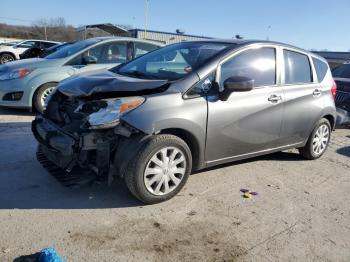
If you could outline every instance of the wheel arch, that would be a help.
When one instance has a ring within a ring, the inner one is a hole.
[[[44,83],[40,85],[36,88],[35,89],[33,93],[32,92],[31,101],[31,105],[33,108],[34,104],[34,100],[37,94],[41,87],[42,87],[48,84],[58,84],[58,82],[56,81],[49,81],[51,82]]]
[[[200,144],[198,140],[195,135],[194,135],[190,132],[184,129],[178,128],[168,128],[160,130],[159,134],[169,134],[174,135],[180,138],[185,141],[185,143],[189,146],[192,156],[192,167],[193,171],[198,170],[202,168],[204,163],[203,158],[202,149],[200,148]]]
[[[331,129],[334,129],[335,125],[335,119],[333,115],[329,114],[325,115],[321,118],[323,118],[327,119],[330,123],[331,127]]]

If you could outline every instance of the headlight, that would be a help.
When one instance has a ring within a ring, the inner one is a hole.
[[[127,97],[125,98],[121,98],[110,100],[106,100],[107,106],[98,110],[97,112],[93,113],[88,116],[88,121],[90,125],[90,129],[104,129],[111,128],[117,125],[121,116],[134,109],[140,106],[146,99],[142,97]]]
[[[23,69],[19,69],[8,72],[1,75],[0,76],[0,80],[10,80],[14,79],[21,78],[25,77],[32,72],[33,72],[34,69],[30,68],[21,68]]]

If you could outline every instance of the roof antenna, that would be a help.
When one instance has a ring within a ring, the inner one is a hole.
[[[271,25],[268,25],[267,30],[267,35],[266,40],[269,41],[270,39],[269,38],[271,27]]]

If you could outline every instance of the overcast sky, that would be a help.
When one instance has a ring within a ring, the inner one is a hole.
[[[334,1],[324,0],[295,0],[291,1],[283,0],[276,1],[270,0],[246,0],[242,1],[226,0],[205,0],[201,1],[179,0],[149,0],[149,29],[174,32],[178,28],[182,29],[189,34],[202,35],[223,38],[230,38],[239,33],[248,39],[269,39],[295,45],[307,49],[326,49],[336,51],[346,51],[350,50],[349,22],[350,18],[350,0],[338,0]],[[42,18],[61,17],[65,18],[66,22],[75,26],[98,23],[128,24],[138,28],[144,28],[145,0],[91,0],[87,1],[59,0],[54,1],[32,0],[0,0],[0,22],[11,24],[28,24],[32,21]],[[21,19],[21,20],[8,19],[10,18]]]

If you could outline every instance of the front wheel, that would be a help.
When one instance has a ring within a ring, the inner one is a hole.
[[[176,195],[184,186],[192,169],[192,158],[190,149],[184,141],[178,137],[173,135],[157,135],[151,137],[140,149],[135,158],[129,164],[125,176],[125,181],[127,186],[133,195],[146,204],[152,204],[164,201],[169,199]]]
[[[305,158],[311,160],[317,159],[321,157],[323,155],[327,148],[330,140],[331,132],[331,127],[330,123],[327,119],[323,118],[316,125],[311,134],[305,147],[299,149],[300,154]]]
[[[53,92],[57,85],[57,83],[49,83],[42,85],[35,93],[33,100],[33,105],[36,110],[41,113],[45,110],[48,100]]]

